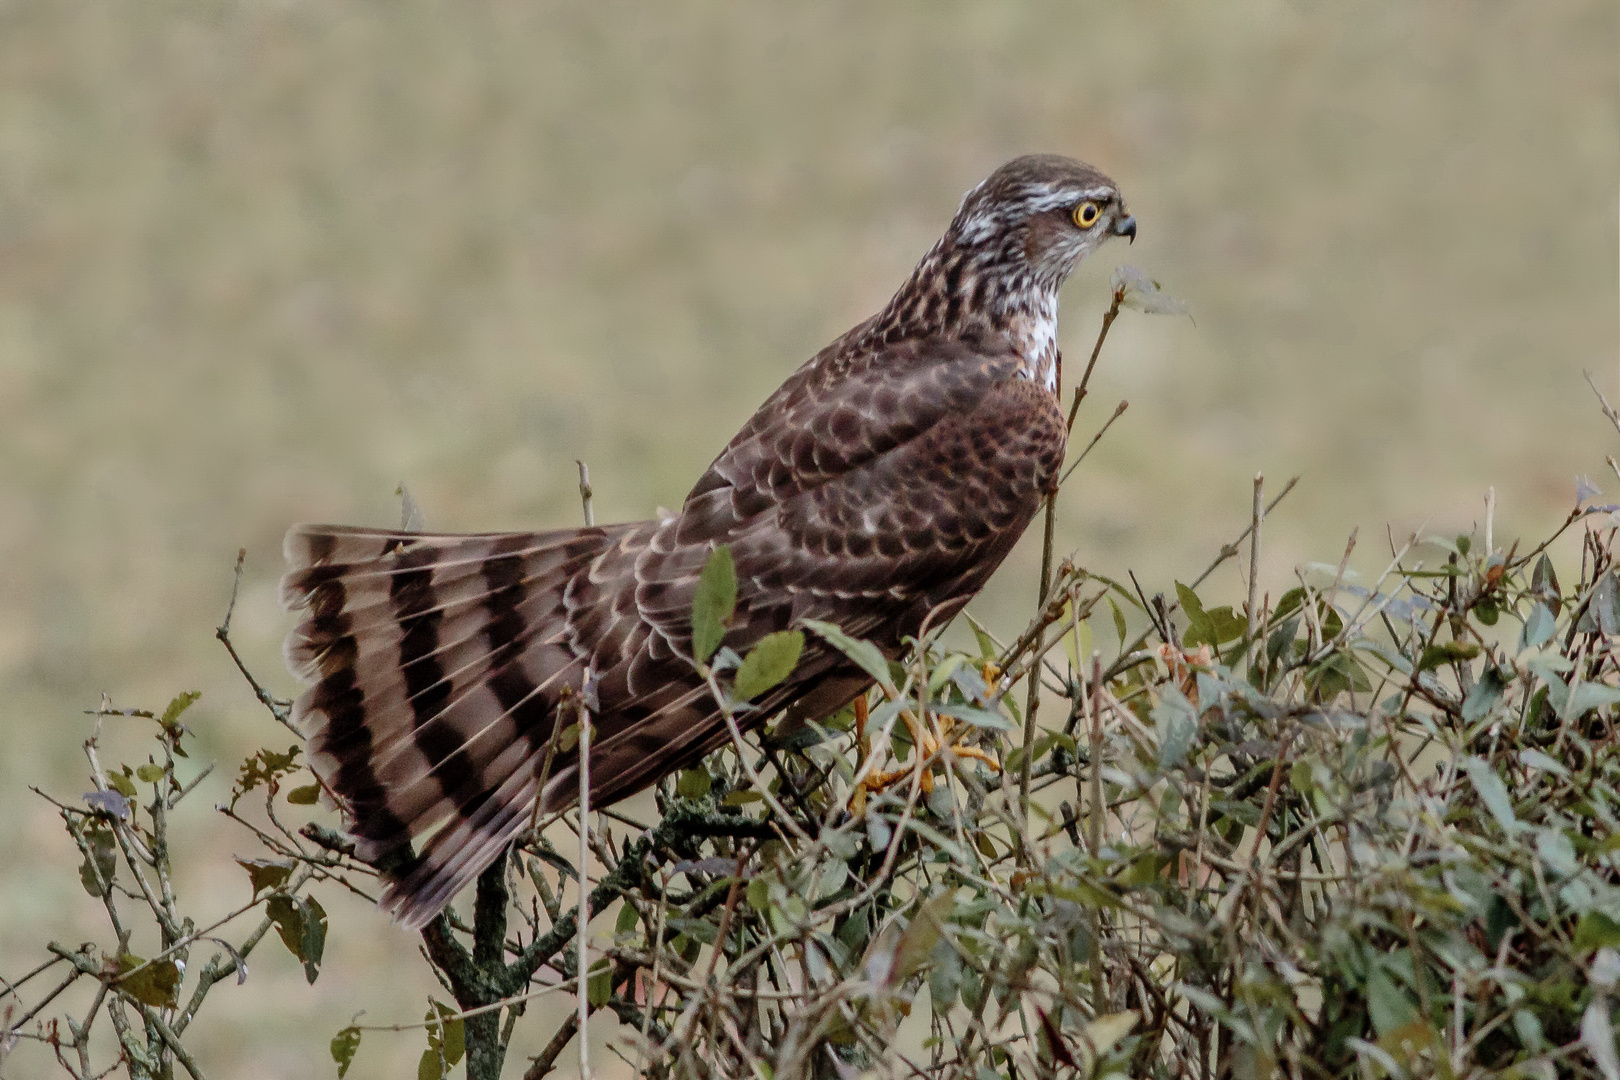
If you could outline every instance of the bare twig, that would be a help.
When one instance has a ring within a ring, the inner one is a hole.
[[[593,496],[593,489],[590,482],[587,464],[581,459],[576,459],[579,479],[578,486],[581,500],[584,523],[587,527],[594,527],[594,515],[592,502]]]
[[[556,1061],[571,1040],[579,1031],[579,1017],[577,1013],[569,1015],[540,1053],[533,1060],[529,1068],[524,1072],[522,1080],[540,1080],[554,1070]]]
[[[1127,400],[1121,400],[1114,411],[1081,452],[1062,475],[1059,482],[1060,486],[1067,481],[1069,477],[1079,466],[1117,419],[1127,411],[1129,404]]]
[[[1076,392],[1077,398],[1082,401],[1086,393],[1089,381],[1109,331],[1120,312],[1127,286],[1120,284],[1113,292],[1110,306],[1103,316],[1102,325]]]
[[[1244,638],[1244,655],[1246,658],[1259,629],[1258,592],[1258,580],[1263,523],[1265,512],[1263,495],[1264,481],[1263,473],[1257,472],[1253,482],[1253,494],[1250,531],[1250,557]]]
[[[1600,407],[1604,415],[1620,433],[1620,414],[1610,404],[1605,396],[1596,384],[1590,371],[1583,370],[1583,376],[1599,401]]]
[[[589,1041],[587,1028],[589,963],[588,959],[589,891],[588,863],[589,853],[587,836],[589,832],[591,712],[581,694],[577,704],[579,793],[578,863],[577,958],[577,1016],[580,1080],[590,1080],[592,1075],[589,1065]],[[588,524],[590,515],[589,499],[584,466],[581,461],[581,487]]]
[[[246,552],[244,548],[239,550],[235,565],[232,590],[225,618],[216,629],[216,637],[225,647],[235,665],[258,699],[269,711],[275,720],[302,738],[302,734],[291,720],[292,701],[277,698],[268,692],[251,673],[236,650],[230,636],[230,625],[238,597]]]

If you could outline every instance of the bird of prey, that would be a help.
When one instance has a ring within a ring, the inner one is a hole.
[[[691,660],[691,606],[700,572],[715,546],[728,544],[736,566],[737,603],[723,642],[743,655],[766,634],[823,619],[897,657],[907,636],[955,616],[1001,563],[1056,483],[1068,432],[1058,397],[1057,293],[1079,260],[1112,236],[1135,237],[1136,224],[1113,181],[1092,167],[1058,155],[1014,159],[967,193],[948,228],[882,310],[836,339],[786,380],[720,453],[672,517],[595,527],[463,535],[320,525],[295,525],[285,540],[284,606],[304,613],[284,648],[291,671],[312,683],[293,708],[315,774],[343,811],[359,858],[394,865],[381,905],[404,925],[419,929],[495,858],[536,812],[568,807],[578,796],[577,755],[557,754],[542,787],[548,741],[592,685],[591,806],[610,805],[729,742],[725,720]],[[871,681],[840,653],[811,636],[792,675],[743,714],[757,723],[785,709],[806,720],[828,716],[865,691]]]

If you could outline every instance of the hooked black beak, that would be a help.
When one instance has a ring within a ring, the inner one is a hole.
[[[1133,243],[1136,237],[1137,229],[1134,215],[1127,214],[1125,217],[1116,222],[1112,230],[1115,235],[1126,237]]]

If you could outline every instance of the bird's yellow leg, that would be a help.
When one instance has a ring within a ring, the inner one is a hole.
[[[950,737],[958,723],[952,718],[946,717],[943,721],[939,743],[930,752],[932,753],[942,749],[956,758],[966,758],[980,761],[986,764],[992,771],[1000,772],[1000,764],[994,757],[982,749],[964,741],[960,742],[952,741]]]
[[[911,766],[903,772],[908,775],[920,774],[918,780],[924,795],[931,794],[933,786],[932,771],[924,766],[938,746],[938,742],[912,712],[905,710],[900,715],[907,726],[912,738],[914,755]]]
[[[938,745],[938,741],[932,738],[912,712],[903,709],[899,714],[911,734],[915,755],[910,765],[866,777],[851,803],[852,809],[857,805],[864,807],[865,793],[869,791],[881,791],[898,781],[915,776]],[[922,770],[922,774],[918,780],[925,794],[932,792],[932,775],[926,770]],[[863,752],[863,762],[870,751],[868,746]]]
[[[955,758],[981,761],[993,771],[1000,772],[1000,764],[996,758],[981,748],[962,742],[951,742],[950,737],[955,727],[955,722],[946,717],[938,735],[926,730],[923,724],[908,710],[900,714],[911,734],[917,755],[910,766],[868,776],[862,786],[865,790],[874,791],[882,790],[898,781],[915,776],[922,769],[918,781],[924,794],[931,793],[933,785],[932,769],[923,769],[924,763],[935,757],[944,749]]]
[[[956,743],[949,746],[950,753],[958,758],[967,758],[980,761],[987,765],[993,772],[1001,772],[1000,763],[991,755],[982,749],[971,745]]]

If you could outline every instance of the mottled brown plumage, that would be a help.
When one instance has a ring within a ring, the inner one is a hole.
[[[542,791],[538,775],[564,696],[595,684],[592,805],[611,804],[726,743],[728,730],[690,662],[690,610],[697,577],[714,545],[729,544],[738,569],[738,605],[724,642],[743,654],[760,638],[809,617],[833,622],[895,654],[926,618],[949,619],[979,590],[1027,526],[1063,461],[1066,431],[1056,392],[1056,292],[1078,259],[1112,234],[1134,237],[1135,225],[1111,181],[1088,166],[1057,156],[1013,160],[968,194],[950,227],[884,309],[824,349],[767,400],[698,481],[679,513],[665,520],[543,532],[448,535],[330,526],[297,526],[287,536],[283,602],[306,613],[285,648],[292,671],[313,682],[294,707],[316,773],[343,806],[361,858],[398,858],[422,841],[391,879],[382,905],[408,926],[423,925],[529,821],[537,797],[545,810],[566,806],[578,796],[577,762],[560,754]],[[868,685],[858,672],[812,637],[795,672],[748,715],[760,720],[788,706],[811,718],[830,714]]]

